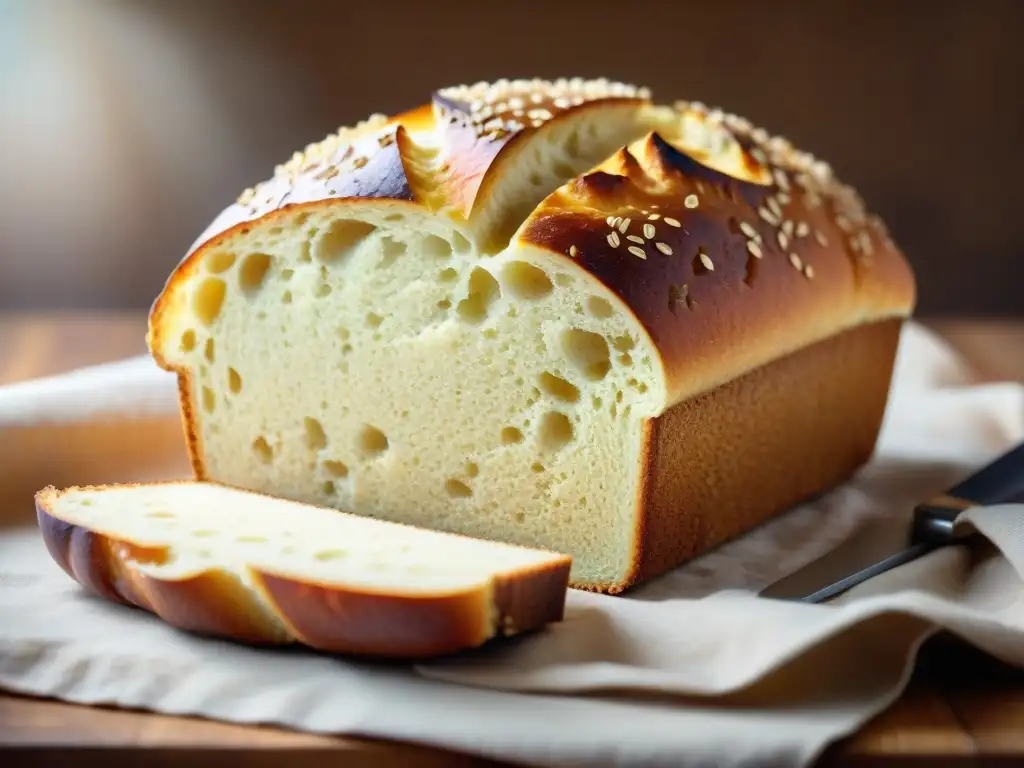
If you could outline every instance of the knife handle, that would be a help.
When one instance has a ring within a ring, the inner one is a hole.
[[[949,490],[915,507],[912,541],[942,545],[950,543],[957,538],[953,530],[953,522],[962,511],[970,507],[1019,501],[1024,501],[1024,442],[997,458]]]

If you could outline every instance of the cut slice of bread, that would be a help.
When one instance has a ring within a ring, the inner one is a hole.
[[[179,629],[260,645],[298,642],[325,651],[386,657],[422,658],[476,647],[499,635],[517,634],[562,619],[571,563],[569,556],[375,520],[209,483],[173,482],[165,483],[41,490],[36,497],[38,523],[50,554],[69,575],[95,594],[151,611]]]

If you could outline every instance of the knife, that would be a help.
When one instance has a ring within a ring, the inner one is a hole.
[[[873,577],[918,558],[936,549],[960,542],[965,535],[954,531],[954,519],[968,507],[1019,502],[1024,503],[1024,442],[996,459],[946,491],[915,506],[911,525],[894,525],[892,521],[880,522],[860,530],[838,548],[792,574],[773,583],[758,593],[761,597],[816,603],[822,603]]]

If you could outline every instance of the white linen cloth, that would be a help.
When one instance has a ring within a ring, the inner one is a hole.
[[[1012,665],[1024,665],[1024,504],[968,509],[957,521],[982,533],[992,547],[948,547],[870,581],[827,606],[758,599],[754,591],[817,557],[869,522],[907,517],[914,504],[945,488],[1024,438],[1024,387],[1012,383],[973,385],[965,366],[941,341],[914,323],[905,329],[891,399],[876,456],[853,481],[623,597],[571,591],[564,623],[451,659],[416,665],[369,663],[298,650],[260,650],[179,633],[147,614],[88,596],[50,561],[34,526],[28,475],[55,483],[111,482],[109,466],[99,467],[95,453],[119,445],[118,432],[138,430],[116,468],[125,480],[186,474],[180,451],[174,382],[145,358],[0,389],[0,460],[40,471],[0,475],[0,688],[77,702],[112,704],[247,723],[268,723],[317,732],[419,742],[528,765],[804,766],[895,700],[903,689],[921,643],[942,627]],[[162,433],[148,454],[146,434]],[[80,437],[103,433],[99,444]]]

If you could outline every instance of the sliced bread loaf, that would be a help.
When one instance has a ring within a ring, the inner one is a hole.
[[[443,89],[424,106],[389,118],[378,116],[308,147],[223,211],[198,238],[153,307],[148,341],[159,364],[175,373],[196,477],[372,517],[572,554],[572,585],[615,593],[656,576],[848,478],[871,455],[883,416],[902,322],[915,306],[915,284],[910,265],[862,200],[823,163],[740,118],[696,104],[659,105],[642,89],[614,82],[573,80],[515,81]]]
[[[50,554],[69,575],[96,594],[148,610],[180,629],[256,644],[300,643],[325,651],[388,657],[427,657],[477,646],[494,637],[534,629],[562,619],[571,560],[567,556],[379,521],[208,483],[184,482],[42,490],[36,497],[38,522]]]

